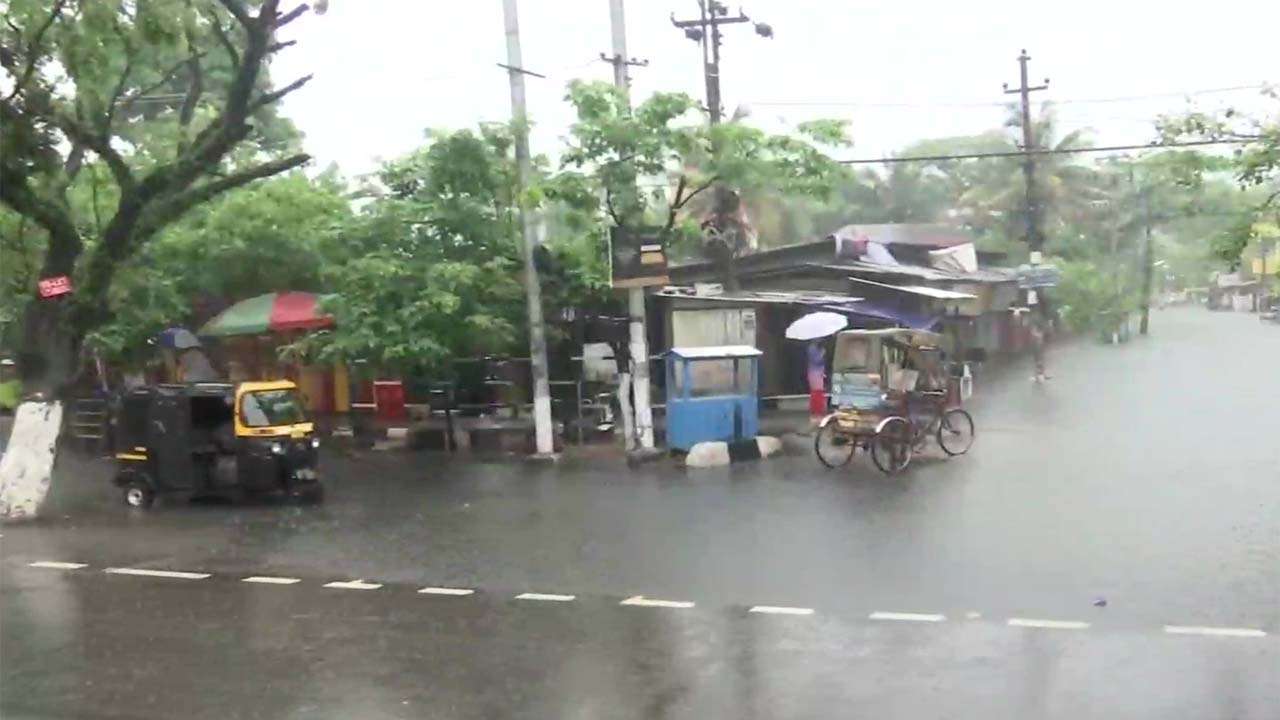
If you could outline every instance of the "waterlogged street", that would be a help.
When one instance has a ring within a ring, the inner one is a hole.
[[[904,477],[885,478],[861,458],[847,471],[826,471],[809,454],[697,473],[660,463],[629,472],[620,461],[581,454],[549,467],[398,452],[327,458],[329,500],[321,507],[168,504],[143,513],[124,509],[97,464],[65,462],[44,521],[3,527],[0,707],[5,718],[828,717],[843,715],[925,718],[1272,718],[1280,702],[1280,442],[1280,406],[1259,382],[1280,355],[1280,333],[1252,316],[1183,308],[1155,314],[1152,337],[1116,347],[1080,341],[1052,352],[1050,382],[1036,386],[1018,369],[980,386],[972,407],[980,432],[970,456],[919,462]]]

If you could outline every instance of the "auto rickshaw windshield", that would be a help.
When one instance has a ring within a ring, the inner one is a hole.
[[[249,427],[266,427],[295,424],[308,421],[300,396],[295,389],[279,389],[249,392],[244,394],[241,401],[241,414],[243,424]]]

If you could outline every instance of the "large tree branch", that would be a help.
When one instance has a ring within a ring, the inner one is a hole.
[[[179,112],[179,125],[184,129],[189,126],[200,98],[203,93],[203,74],[200,62],[200,54],[193,52],[190,56],[188,63],[191,75],[191,79],[186,96]],[[194,48],[194,38],[189,38]]]
[[[83,249],[83,243],[68,210],[64,207],[40,197],[32,190],[27,181],[26,174],[22,169],[4,161],[0,166],[0,200],[20,215],[30,219],[48,232],[49,237],[43,272],[50,275],[71,274],[75,261]]]
[[[306,84],[313,78],[313,74],[308,74],[279,89],[268,93],[264,93],[251,103],[249,107],[249,112],[251,113],[265,106],[276,102],[288,94],[298,90]]]
[[[55,0],[49,15],[39,28],[28,45],[26,53],[26,63],[23,71],[15,81],[14,86],[6,99],[12,99],[23,91],[27,83],[31,80],[39,61],[42,41],[47,32],[60,16],[67,0]]]
[[[223,109],[213,121],[196,135],[189,148],[173,162],[155,169],[139,183],[139,201],[144,205],[161,194],[185,190],[200,176],[213,170],[236,144],[248,136],[251,97],[274,33],[274,21],[279,0],[263,0],[257,16],[250,16],[241,0],[219,0],[244,27],[246,32],[245,48],[226,94]]]
[[[144,203],[139,201],[141,190],[130,197],[122,198],[120,207],[102,234],[102,238],[89,257],[78,301],[76,323],[82,329],[90,328],[105,318],[107,313],[106,294],[118,266],[160,229],[178,219],[188,210],[227,191],[259,179],[269,177],[302,165],[310,159],[310,155],[299,154],[251,167],[189,189]]]
[[[253,19],[250,15],[244,3],[239,0],[218,0],[232,15],[239,23],[247,27],[252,24]]]
[[[714,186],[719,177],[713,177],[693,190],[673,204],[674,209],[678,210],[683,208],[690,201],[699,194]]]
[[[237,67],[240,63],[240,58],[239,53],[234,44],[231,40],[215,12],[210,12],[207,17],[216,37],[228,55],[232,66]]]
[[[140,229],[157,223],[161,226],[175,220],[191,208],[207,201],[226,191],[245,185],[255,180],[273,176],[303,165],[311,159],[309,154],[299,153],[238,171],[188,189],[165,200],[158,201],[153,209],[148,210]]]
[[[275,27],[279,28],[284,26],[296,19],[306,12],[310,7],[304,3],[283,14],[279,15],[275,21]]]
[[[120,108],[129,108],[136,102],[169,83],[183,67],[188,65],[194,59],[199,59],[207,55],[208,50],[202,50],[177,62],[169,68],[161,75],[161,79],[154,83],[131,93],[117,102]]]

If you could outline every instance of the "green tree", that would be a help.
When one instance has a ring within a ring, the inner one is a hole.
[[[602,198],[609,223],[624,226],[657,225],[674,238],[696,238],[704,255],[720,264],[726,284],[734,286],[733,259],[751,246],[739,198],[764,189],[779,194],[825,197],[848,171],[825,153],[823,148],[849,145],[843,122],[822,120],[802,124],[795,135],[771,135],[737,120],[707,126],[693,98],[681,93],[656,93],[631,109],[625,95],[610,83],[575,81],[570,84],[567,99],[576,108],[577,122],[570,128],[570,142],[562,157],[562,166],[576,177],[586,177]],[[637,180],[658,182],[650,194],[634,190]],[[703,203],[704,219],[691,218],[694,200]],[[721,198],[707,206],[708,191],[719,184]]]
[[[524,293],[519,280],[519,203],[545,208],[549,227],[555,228],[545,249],[537,257],[548,291],[543,300],[552,317],[560,306],[577,304],[601,290],[604,260],[585,240],[596,236],[580,214],[557,200],[575,193],[571,177],[548,183],[545,159],[539,159],[534,174],[542,180],[522,197],[518,195],[512,135],[507,126],[485,124],[478,131],[432,132],[425,147],[381,167],[375,185],[378,196],[342,227],[335,239],[334,265],[325,272],[325,284],[336,292],[324,304],[336,316],[335,330],[310,337],[299,350],[325,358],[362,359],[376,366],[411,372],[442,372],[451,358],[517,352],[525,333]]]
[[[1202,155],[1206,160],[1203,164],[1188,168],[1188,174],[1197,179],[1225,168],[1230,172],[1239,186],[1247,192],[1251,206],[1249,216],[1237,218],[1231,226],[1212,236],[1211,247],[1214,255],[1233,267],[1238,265],[1243,252],[1257,237],[1257,228],[1275,220],[1280,213],[1280,90],[1270,85],[1262,90],[1262,95],[1272,103],[1269,110],[1257,115],[1245,115],[1229,109],[1220,113],[1195,112],[1161,117],[1157,124],[1162,140],[1173,142],[1188,140],[1216,140],[1235,144],[1235,152],[1229,157]]]
[[[304,164],[308,155],[264,148],[243,149],[261,135],[255,120],[263,110],[306,83],[307,76],[272,91],[266,74],[270,57],[291,43],[277,41],[276,32],[308,10],[306,4],[281,12],[279,0],[219,0],[218,5],[176,0],[7,0],[0,35],[0,203],[39,229],[39,277],[70,276],[77,290],[71,298],[56,301],[28,300],[22,308],[21,367],[28,389],[57,394],[65,389],[76,373],[85,336],[111,320],[111,295],[120,268],[132,261],[148,242],[191,210],[225,192]],[[35,515],[46,491],[49,466],[12,467],[16,476],[4,479],[0,516]],[[176,111],[140,111],[154,91],[176,82],[183,100]],[[208,57],[227,71],[206,81],[202,69]],[[75,198],[86,191],[92,199],[87,204]]]
[[[11,0],[6,7],[6,25],[0,29],[0,62],[8,89],[0,100],[0,202],[39,228],[43,236],[39,275],[73,277],[77,290],[71,301],[26,303],[21,344],[24,372],[31,388],[57,392],[74,374],[85,335],[109,320],[111,288],[119,269],[160,232],[192,209],[228,190],[303,164],[309,157],[299,153],[263,160],[264,151],[236,152],[256,135],[256,115],[305,82],[305,77],[278,90],[270,90],[265,69],[271,55],[289,43],[276,42],[276,32],[306,10],[305,6],[282,13],[277,0],[251,4],[233,0],[198,7],[184,0],[156,0],[143,4],[113,0]],[[140,110],[155,90],[181,85],[178,111]],[[226,71],[207,80],[201,70],[206,62]],[[93,195],[92,203],[75,201],[83,192]]]
[[[352,216],[344,185],[330,172],[313,181],[298,171],[233,190],[190,213],[160,233],[138,253],[135,260],[120,270],[108,298],[112,318],[89,333],[85,344],[105,359],[130,363],[141,359],[151,351],[146,342],[166,327],[208,319],[193,316],[193,302],[202,301],[219,306],[268,292],[294,290],[320,292],[325,288],[322,276],[327,256],[335,251],[337,230]]]

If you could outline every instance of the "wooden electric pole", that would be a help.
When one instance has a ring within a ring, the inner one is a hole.
[[[1050,81],[1046,78],[1043,85],[1028,86],[1028,63],[1031,58],[1024,48],[1017,59],[1020,66],[1020,85],[1016,88],[1009,88],[1007,83],[1003,86],[1005,94],[1020,94],[1021,125],[1023,140],[1023,169],[1025,181],[1026,203],[1026,240],[1031,253],[1031,263],[1037,265],[1040,261],[1044,238],[1039,223],[1040,208],[1036,187],[1034,157],[1035,143],[1030,108],[1030,92],[1047,89]]]
[[[626,439],[627,448],[632,451],[637,443],[642,450],[653,450],[654,436],[650,389],[649,356],[647,342],[645,290],[642,286],[627,289],[630,340],[631,378],[634,401],[634,436]],[[615,83],[630,105],[628,68],[633,65],[647,65],[647,63],[627,57],[624,6],[623,0],[609,0],[612,36],[612,55],[601,57],[613,65]],[[628,187],[619,190],[625,196],[619,199],[623,218],[626,222],[640,223],[634,172],[628,172]]]
[[[540,286],[534,257],[537,239],[532,212],[520,202],[519,212],[521,226],[532,379],[536,450],[538,455],[552,457],[554,449],[546,344],[540,293]],[[514,145],[517,167],[519,198],[530,184],[531,170],[524,78],[519,37],[518,16],[516,0],[503,0],[504,20],[507,50],[507,69],[509,74],[513,121]]]

